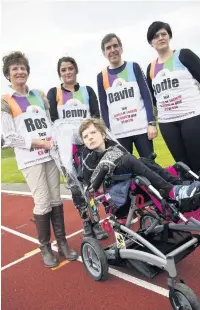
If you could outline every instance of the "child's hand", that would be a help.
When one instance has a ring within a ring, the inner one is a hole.
[[[104,192],[103,188],[103,184],[102,183],[98,189],[98,193],[103,194]]]

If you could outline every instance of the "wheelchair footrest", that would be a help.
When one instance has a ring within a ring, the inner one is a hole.
[[[158,267],[150,265],[144,262],[138,261],[133,259],[127,259],[126,262],[128,267],[134,268],[135,269],[141,274],[150,279],[154,278],[157,274],[161,272],[161,268],[160,270]]]
[[[196,211],[199,208],[200,204],[200,192],[198,193],[194,196],[194,197],[186,199],[184,199],[181,203],[180,207],[180,211],[181,213],[190,212]]]

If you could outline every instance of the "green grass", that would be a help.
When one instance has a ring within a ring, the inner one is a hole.
[[[14,155],[14,150],[9,148],[7,149],[2,150],[1,155],[1,182],[4,183],[25,183],[25,181],[23,175],[20,170],[18,170],[17,164]]]
[[[2,160],[1,163],[1,182],[4,183],[25,183],[25,181],[22,173],[18,170],[15,158],[14,157],[14,153],[12,149],[3,149],[1,155]],[[156,152],[157,156],[156,162],[160,164],[163,168],[174,163],[174,161],[169,151],[164,142],[160,133],[159,132],[159,136],[155,139],[154,144],[155,154]],[[138,153],[134,151],[134,155],[138,157]],[[64,183],[64,180],[62,176],[61,179],[61,183]]]
[[[159,133],[158,137],[154,140],[154,151],[157,155],[156,162],[159,164],[163,167],[164,167],[175,164],[174,163],[174,160],[171,155],[160,133]],[[134,154],[137,158],[138,156],[138,154],[136,150],[134,150]]]

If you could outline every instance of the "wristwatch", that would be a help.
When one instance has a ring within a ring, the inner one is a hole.
[[[151,127],[152,126],[156,127],[156,121],[152,121],[148,123]]]

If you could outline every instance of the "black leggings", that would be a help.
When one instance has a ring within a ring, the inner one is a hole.
[[[180,121],[167,123],[159,123],[160,130],[167,146],[173,157],[175,161],[181,161],[188,165],[194,172],[198,173],[200,170],[200,115],[194,117]]]
[[[133,143],[134,143],[137,150],[141,158],[142,157],[148,157],[153,151],[153,141],[148,139],[147,133],[144,134],[143,134],[127,137],[118,139],[119,143],[131,154],[132,154],[133,148]]]
[[[119,174],[123,174],[132,173],[132,174],[146,177],[157,190],[163,190],[163,194],[161,194],[165,197],[168,197],[171,190],[175,184],[180,184],[180,180],[166,171],[160,166],[158,164],[151,160],[146,158],[142,158],[138,159],[130,154],[127,154],[123,156],[122,157],[114,171],[114,174],[119,175]]]

